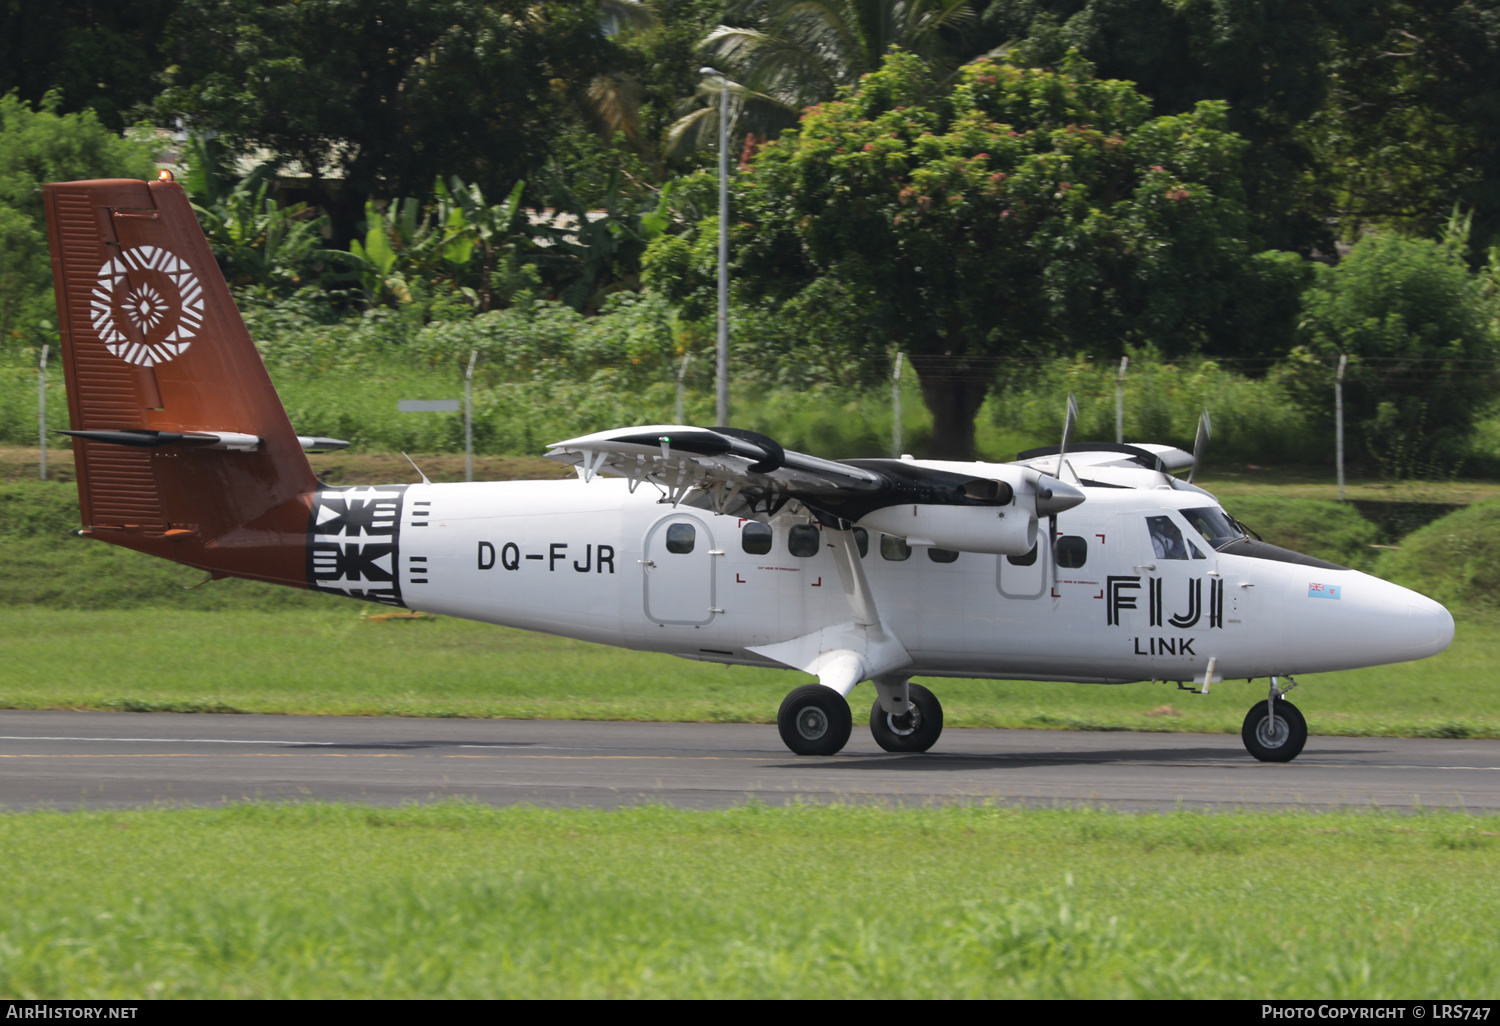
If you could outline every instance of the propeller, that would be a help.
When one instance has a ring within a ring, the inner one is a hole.
[[[1063,432],[1059,449],[1057,471],[1055,475],[1060,481],[1062,475],[1063,462],[1070,436],[1076,424],[1078,416],[1078,409],[1074,395],[1071,391],[1068,396]]]
[[[1062,479],[1062,472],[1068,441],[1078,419],[1078,410],[1074,394],[1070,392],[1068,397],[1062,436],[1059,448],[1056,477],[1059,485],[1063,484]],[[1058,575],[1058,567],[1056,555],[1057,532],[1057,511],[1055,506],[1048,516],[1048,538],[1052,559],[1054,585]],[[1043,497],[1049,501],[1054,497],[1050,493]]]
[[[1211,438],[1211,420],[1208,410],[1204,408],[1201,414],[1194,445],[1193,456],[1193,463],[1187,478],[1188,483],[1192,483],[1196,471],[1201,464],[1208,443]]]

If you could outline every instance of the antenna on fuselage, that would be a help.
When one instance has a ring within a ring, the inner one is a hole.
[[[420,476],[422,484],[430,486],[431,482],[427,476],[415,462],[406,452],[402,451],[401,455],[406,458]]]

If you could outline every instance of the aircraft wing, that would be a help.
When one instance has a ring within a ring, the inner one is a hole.
[[[604,431],[556,443],[546,457],[574,466],[586,482],[599,473],[627,478],[633,489],[646,482],[661,490],[665,501],[706,506],[719,513],[766,520],[795,499],[827,527],[845,528],[876,511],[900,505],[981,509],[1021,505],[1029,513],[1047,515],[1083,502],[1083,492],[1031,469],[997,464],[949,465],[940,469],[900,460],[831,461],[788,450],[766,436],[740,429],[695,427],[683,425],[652,425]]]

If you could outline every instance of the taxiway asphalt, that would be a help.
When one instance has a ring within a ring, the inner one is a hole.
[[[858,726],[845,752],[832,758],[793,757],[771,725],[101,713],[0,710],[0,809],[113,808],[156,803],[210,805],[249,799],[346,801],[391,804],[461,798],[488,803],[604,807],[651,802],[694,808],[723,807],[750,801],[871,802],[898,805],[985,801],[1034,806],[1096,805],[1122,809],[1364,808],[1500,810],[1500,741],[1312,737],[1300,758],[1289,764],[1261,764],[1250,758],[1235,735],[947,729],[934,752],[919,756],[888,755]]]

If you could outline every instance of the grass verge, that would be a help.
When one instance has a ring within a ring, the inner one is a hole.
[[[1457,814],[1261,813],[1130,815],[1088,810],[1018,810],[992,806],[922,809],[751,806],[725,811],[683,811],[651,806],[609,811],[502,808],[446,803],[397,809],[321,804],[0,815],[0,848],[8,854],[0,888],[0,993],[17,998],[685,997],[1484,998],[1499,990],[1500,819]]]
[[[790,671],[717,666],[446,618],[380,619],[378,608],[341,601],[327,607],[275,611],[75,610],[11,607],[0,620],[0,646],[7,654],[6,672],[0,678],[0,707],[154,711],[734,722],[771,722],[785,693],[807,678]],[[1500,657],[1500,623],[1481,620],[1461,622],[1457,639],[1446,653],[1425,661],[1301,678],[1305,687],[1293,695],[1317,734],[1500,738],[1500,690],[1494,689],[1492,668]],[[1207,697],[1177,691],[1169,684],[1094,685],[966,680],[926,680],[943,701],[947,725],[1105,730],[1237,732],[1247,707],[1264,696],[1264,684],[1229,680]],[[858,721],[873,698],[867,687],[850,695]]]

